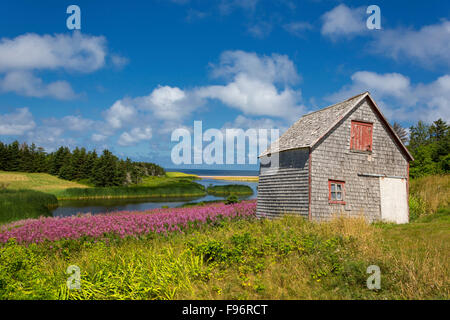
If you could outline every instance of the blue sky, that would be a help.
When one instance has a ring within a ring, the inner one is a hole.
[[[33,142],[51,151],[60,145],[79,146],[100,150],[106,148],[123,157],[158,163],[166,167],[175,167],[171,160],[171,131],[182,127],[192,129],[194,120],[202,120],[204,131],[208,128],[278,128],[283,131],[304,114],[369,90],[391,123],[396,121],[407,127],[419,120],[432,121],[440,117],[448,121],[450,116],[450,3],[443,1],[347,1],[233,0],[75,1],[17,1],[0,3],[0,137],[5,143],[15,140]],[[81,31],[73,31],[66,28],[67,8],[72,3],[81,8]],[[374,4],[381,8],[381,30],[370,30],[366,28],[367,7]],[[256,165],[239,165],[226,168],[255,169]],[[225,168],[219,164],[203,168]]]

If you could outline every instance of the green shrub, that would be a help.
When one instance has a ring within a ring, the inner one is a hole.
[[[239,201],[238,197],[235,195],[232,195],[228,196],[225,202],[226,205],[238,203]]]
[[[410,220],[412,221],[426,214],[427,214],[428,211],[426,202],[419,197],[418,196],[410,195],[409,200]]]

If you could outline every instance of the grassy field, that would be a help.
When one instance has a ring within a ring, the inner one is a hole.
[[[416,202],[417,202],[424,206],[422,213],[428,212],[432,213],[436,212],[440,208],[444,208],[450,206],[450,175],[437,175],[433,176],[429,176],[416,179],[412,179],[410,183],[410,195],[415,198]]]
[[[148,177],[144,178],[141,184],[128,187],[117,187],[95,188],[83,183],[64,180],[48,174],[42,173],[34,173],[4,172],[0,171],[0,186],[9,190],[33,190],[53,194],[60,200],[77,199],[108,198],[147,197],[193,197],[206,195],[204,187],[192,181],[198,177],[176,172],[169,173],[164,177]]]
[[[209,194],[217,196],[225,196],[233,194],[236,195],[251,195],[253,194],[253,190],[248,186],[244,185],[222,185],[220,186],[209,186],[206,191]]]
[[[150,239],[127,239],[108,242],[70,241],[37,245],[27,247],[10,244],[0,249],[0,264],[4,266],[0,272],[0,299],[7,299],[450,299],[449,239],[450,221],[448,212],[425,221],[402,226],[389,225],[381,227],[367,224],[363,219],[337,219],[328,223],[314,223],[291,217],[273,221],[255,219],[224,222],[215,226],[209,226],[187,234],[173,234],[166,236],[156,236]],[[381,269],[381,290],[369,290],[366,286],[366,268],[371,265],[378,265]],[[68,276],[65,272],[69,265],[78,265],[81,271],[81,290],[67,290],[66,283]],[[421,238],[417,238],[417,233],[424,229]]]
[[[3,188],[19,190],[17,189],[25,189],[57,194],[63,190],[70,188],[84,188],[88,187],[85,184],[64,180],[49,174],[43,173],[30,173],[12,172],[8,172],[0,171],[0,184]]]
[[[186,178],[195,179],[199,179],[199,176],[192,174],[188,174],[180,172],[166,172],[166,177],[173,178]]]

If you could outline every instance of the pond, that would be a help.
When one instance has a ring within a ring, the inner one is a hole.
[[[79,213],[90,213],[95,214],[118,211],[140,211],[159,208],[165,206],[170,207],[178,207],[188,203],[206,201],[221,200],[225,198],[210,195],[194,198],[150,198],[146,199],[144,198],[108,199],[71,200],[65,200],[59,201],[59,205],[56,209],[52,210],[52,215],[61,217],[75,215]],[[205,186],[214,185],[242,184],[251,187],[254,193],[250,196],[240,197],[240,199],[256,199],[257,195],[257,182],[231,181],[211,179],[206,179],[196,180],[196,182]]]

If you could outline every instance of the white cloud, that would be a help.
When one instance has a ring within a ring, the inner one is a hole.
[[[43,119],[43,123],[48,126],[65,128],[63,129],[65,130],[84,132],[90,130],[96,125],[96,121],[89,119],[84,118],[80,116],[69,115],[59,119],[55,118]]]
[[[304,107],[299,104],[301,99],[301,92],[298,90],[294,90],[288,85],[297,83],[300,78],[293,63],[287,56],[275,54],[271,56],[259,56],[254,53],[249,53],[241,51],[226,51],[221,56],[219,65],[213,67],[212,73],[214,77],[222,77],[230,82],[224,85],[214,85],[202,87],[196,89],[196,94],[203,99],[217,99],[226,105],[241,110],[246,114],[259,115],[266,115],[280,117],[289,117],[296,116],[302,113]],[[282,86],[279,90],[277,85]]]
[[[108,137],[108,136],[101,134],[97,133],[94,133],[93,135],[92,133],[91,140],[95,142],[100,142],[105,141]]]
[[[406,29],[400,29],[385,30],[377,36],[377,38],[372,42],[371,51],[378,54],[386,55],[398,60],[403,60],[405,57],[413,61],[426,66],[431,66],[440,64],[444,64],[450,66],[450,21],[445,20],[440,23],[431,25],[423,26],[420,30]]]
[[[94,133],[93,135],[92,133],[91,140],[95,142],[100,142],[105,141],[108,137],[108,136],[101,134],[97,133]]]
[[[328,100],[334,102],[346,99],[351,96],[369,90],[388,118],[399,120],[416,120],[419,113],[422,120],[433,121],[438,118],[442,118],[447,121],[450,119],[450,75],[445,75],[430,83],[426,84],[420,83],[416,84],[412,84],[409,78],[401,74],[395,73],[377,74],[379,73],[364,71],[359,71],[351,76],[352,83],[344,87],[336,93],[328,97]]]
[[[178,87],[162,86],[158,86],[147,96],[136,98],[135,101],[141,110],[152,111],[155,117],[162,120],[180,122],[186,117],[203,102],[189,91],[184,91]]]
[[[223,86],[220,85],[210,86],[198,89],[198,93],[201,97],[219,99],[222,103],[240,110],[246,114],[255,115],[266,115],[278,117],[289,117],[296,116],[302,112],[303,107],[296,104],[300,101],[301,96],[300,92],[287,88],[280,92],[277,89],[272,83],[261,81],[255,78],[251,78],[245,74],[241,74],[236,77],[235,81]]]
[[[126,123],[132,121],[136,117],[137,113],[135,108],[132,103],[128,98],[123,100],[119,100],[114,103],[111,107],[104,112],[104,115],[107,122],[113,129],[118,129],[122,127]]]
[[[32,33],[21,35],[13,39],[4,38],[0,40],[0,72],[5,72],[15,70],[28,70],[59,69],[72,70],[85,73],[97,70],[104,66],[106,53],[106,39],[101,36],[98,37],[94,36],[84,35],[78,32],[69,34],[43,35],[39,35]]]
[[[7,114],[0,115],[0,135],[22,135],[31,130],[35,128],[36,125],[33,119],[33,117],[28,108],[22,108],[14,110],[15,112]]]
[[[217,78],[219,77],[223,77],[227,79],[232,79],[240,74],[245,74],[252,78],[258,79],[262,81],[284,84],[296,84],[300,79],[294,64],[287,55],[273,54],[270,56],[259,56],[255,53],[246,52],[239,50],[235,51],[226,51],[220,55],[220,61],[218,65],[212,65],[212,75]]]
[[[48,152],[52,152],[61,146],[66,146],[70,148],[74,148],[75,146],[79,145],[76,140],[70,137],[63,137],[64,132],[64,128],[60,127],[42,126],[37,126],[34,130],[27,132],[27,143],[34,143],[39,146],[44,148]]]
[[[150,140],[152,136],[152,130],[149,126],[144,128],[133,128],[130,132],[126,132],[122,133],[120,137],[119,136],[118,144],[122,146],[127,146],[134,145],[141,141]]]
[[[14,92],[21,95],[33,97],[50,97],[62,100],[68,100],[73,98],[76,96],[68,82],[64,81],[58,81],[47,84],[43,83],[42,79],[35,77],[31,72],[25,71],[12,71],[7,73],[3,79],[0,79],[0,91],[5,92]]]
[[[281,121],[270,118],[252,118],[246,117],[242,115],[238,115],[233,122],[228,122],[223,125],[223,128],[237,128],[245,130],[250,129],[279,129],[282,133],[287,129],[287,125],[285,121]]]
[[[367,30],[365,23],[365,8],[361,7],[357,8],[348,8],[345,4],[341,4],[326,13],[321,17],[323,24],[321,30],[322,35],[328,36],[334,39],[337,37],[349,37],[363,33]]]

